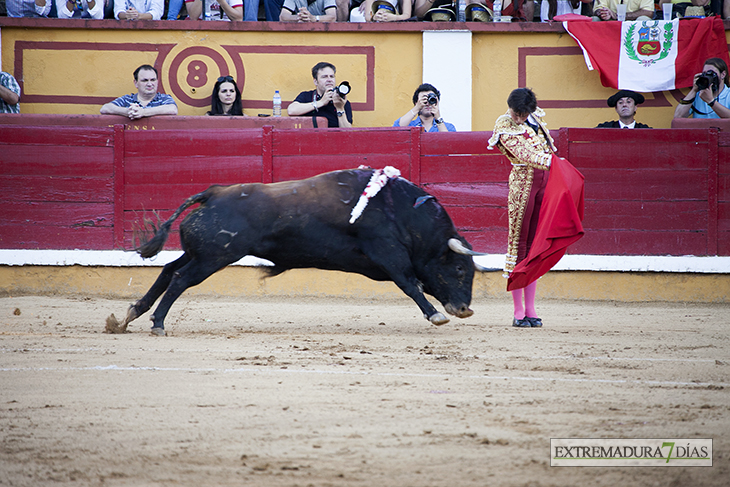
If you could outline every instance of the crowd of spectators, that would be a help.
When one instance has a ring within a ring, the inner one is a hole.
[[[188,19],[237,21],[340,22],[380,22],[452,19],[456,14],[456,0],[0,0],[0,16],[21,17],[82,18],[132,20],[177,20]],[[614,0],[502,0],[502,20],[547,22],[557,15],[572,13],[592,17],[594,21],[617,20],[617,3],[627,4],[626,20],[663,19],[661,4],[673,3],[673,17],[717,15],[730,20],[730,0]],[[466,4],[480,4],[491,11],[494,0],[466,0]],[[450,18],[430,14],[450,8],[455,13]],[[484,21],[485,16],[469,16],[467,20]]]

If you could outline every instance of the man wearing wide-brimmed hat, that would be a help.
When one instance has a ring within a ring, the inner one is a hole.
[[[629,90],[621,90],[608,98],[607,105],[614,108],[619,116],[619,121],[608,121],[600,124],[595,128],[652,128],[647,125],[642,123],[636,122],[634,118],[636,113],[636,109],[637,105],[642,104],[645,100],[644,96],[639,93]]]

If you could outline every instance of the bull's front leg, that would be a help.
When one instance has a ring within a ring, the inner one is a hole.
[[[379,239],[377,242],[368,242],[373,245],[364,245],[363,250],[372,263],[376,263],[404,293],[414,301],[422,312],[425,318],[435,325],[442,325],[449,322],[448,318],[440,312],[428,301],[423,292],[423,287],[410,263],[410,258],[407,252],[398,249],[396,245],[389,245]]]
[[[413,299],[423,313],[425,318],[435,325],[442,325],[448,323],[449,319],[443,314],[435,309],[435,307],[428,301],[423,292],[421,283],[414,277],[412,277],[403,282],[394,279],[395,284],[407,295]]]
[[[449,319],[443,314],[435,309],[435,308],[424,295],[422,285],[415,275],[412,271],[405,271],[407,272],[391,273],[391,277],[396,285],[407,295],[414,301],[422,312],[425,318],[435,325],[442,325],[449,322]]]

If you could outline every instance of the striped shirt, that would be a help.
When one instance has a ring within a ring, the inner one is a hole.
[[[170,95],[158,93],[155,96],[145,107],[152,108],[167,105],[176,105],[175,100]],[[127,108],[136,103],[139,103],[138,98],[138,93],[124,95],[115,99],[110,103],[123,108]]]
[[[8,73],[0,71],[0,85],[15,93],[20,96],[21,90],[19,85],[14,77]],[[0,99],[0,113],[20,113],[19,102],[13,105],[7,104],[4,100]]]

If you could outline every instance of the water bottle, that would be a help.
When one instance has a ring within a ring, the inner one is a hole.
[[[273,99],[273,116],[276,117],[280,117],[281,115],[281,98],[280,94],[278,90],[276,90]]]
[[[464,22],[466,21],[465,14],[466,4],[466,0],[458,0],[458,15],[457,20],[460,22]]]
[[[493,7],[493,22],[500,22],[501,20],[502,0],[494,0]]]

